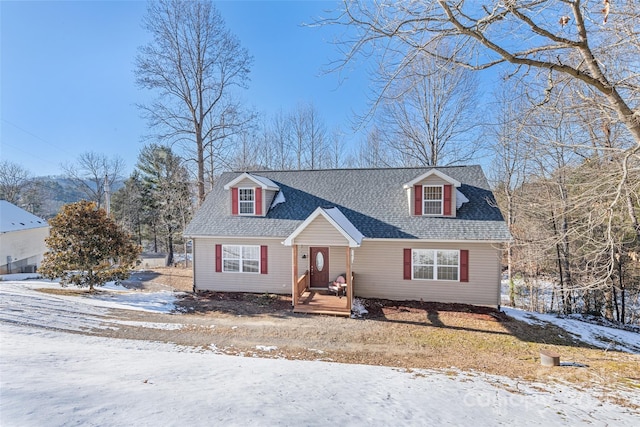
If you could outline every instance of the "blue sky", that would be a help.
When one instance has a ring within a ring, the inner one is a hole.
[[[36,176],[61,174],[60,164],[74,160],[79,154],[88,151],[121,156],[132,171],[142,144],[141,137],[150,132],[134,104],[151,100],[151,93],[135,88],[133,70],[137,49],[150,38],[140,25],[146,10],[146,1],[30,1],[18,2],[1,0],[0,5],[1,94],[0,158],[20,164]],[[268,115],[280,110],[290,111],[300,103],[313,102],[329,128],[339,127],[349,132],[353,112],[366,112],[368,83],[364,69],[354,70],[349,75],[326,74],[321,72],[331,60],[340,56],[332,41],[336,30],[328,27],[312,28],[302,26],[337,6],[336,2],[308,1],[257,2],[249,1],[225,1],[216,3],[229,28],[254,57],[249,90],[244,93],[245,102]],[[353,136],[348,139],[353,143],[359,137]]]

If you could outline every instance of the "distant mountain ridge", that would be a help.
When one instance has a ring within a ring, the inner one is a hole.
[[[32,185],[28,190],[24,192],[19,205],[24,209],[42,218],[47,219],[51,218],[57,214],[63,205],[87,199],[87,195],[78,189],[75,183],[69,178],[62,176],[40,176],[32,179]],[[124,184],[124,180],[119,180],[111,189],[112,193],[122,188]],[[91,186],[91,182],[85,181]]]

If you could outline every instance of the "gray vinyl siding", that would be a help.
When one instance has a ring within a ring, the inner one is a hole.
[[[420,300],[438,302],[449,302],[491,306],[499,305],[500,249],[488,243],[427,243],[407,241],[376,241],[364,240],[361,247],[355,248],[352,269],[355,275],[354,295],[365,298],[379,298],[395,300]],[[282,245],[283,239],[194,238],[194,281],[197,290],[291,294],[292,248]],[[469,250],[469,282],[417,280],[403,280],[403,252],[405,248],[420,249]],[[268,245],[268,274],[232,273],[215,273],[215,244]],[[298,246],[298,277],[309,268],[309,246],[328,246],[330,280],[345,272],[347,247],[317,244]]]
[[[300,245],[298,248],[298,269],[296,277],[299,277],[309,270],[309,266],[310,246],[304,246]]]
[[[347,246],[349,241],[326,219],[321,215],[319,215],[294,239],[294,243],[299,245],[320,246]]]
[[[500,250],[488,243],[426,243],[394,241],[390,242],[373,241],[363,241],[362,247],[356,249],[353,265],[353,270],[356,276],[354,291],[355,296],[367,298],[381,298],[395,300],[420,300],[436,302],[450,302],[491,306],[499,306]],[[460,250],[465,249],[469,251],[469,282],[417,280],[403,280],[403,252],[404,248],[421,249],[449,249]]]
[[[263,211],[266,215],[277,193],[277,191],[269,190],[264,190],[263,193],[263,202],[264,206],[263,207]]]
[[[255,188],[259,186],[257,183],[252,180],[247,178],[245,178],[234,185],[234,187],[241,188]]]
[[[245,292],[291,294],[291,287],[292,281],[291,274],[292,268],[291,247],[284,247],[281,243],[283,239],[272,239],[194,238],[193,243],[195,248],[194,271],[194,281],[196,290],[224,291],[229,292]],[[215,244],[252,245],[268,245],[268,274],[215,272]]]
[[[329,274],[330,280],[334,280],[340,275],[346,273],[346,252],[349,248],[345,246],[341,247],[330,247],[329,250],[330,265]]]

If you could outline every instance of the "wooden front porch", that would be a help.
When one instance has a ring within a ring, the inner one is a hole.
[[[327,314],[332,315],[350,316],[351,312],[348,302],[348,296],[339,297],[333,294],[329,294],[325,291],[307,289],[302,292],[293,308],[293,312],[302,313]]]
[[[345,295],[341,297],[331,293],[328,290],[312,288],[310,285],[310,275],[308,270],[298,277],[298,245],[294,245],[292,249],[292,262],[293,266],[292,287],[292,297],[293,311],[300,313],[308,313],[325,314],[345,316],[350,316],[352,304],[353,296],[354,274],[351,268],[351,254],[349,246],[345,247],[346,284]]]
[[[353,281],[353,272],[349,277],[347,284],[346,295],[340,297],[326,290],[315,289],[310,288],[309,283],[309,273],[307,270],[303,275],[295,279],[292,294],[293,311],[297,313],[305,313],[324,314],[346,316],[350,316],[351,312],[351,305]]]

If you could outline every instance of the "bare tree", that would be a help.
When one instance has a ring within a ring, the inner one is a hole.
[[[477,76],[469,71],[436,58],[423,56],[417,58],[403,70],[401,74],[392,79],[388,89],[383,96],[379,117],[387,144],[407,158],[412,165],[437,166],[465,162],[473,158],[478,146],[479,117],[476,113],[477,101]]]
[[[159,0],[150,2],[143,26],[153,35],[153,40],[141,48],[136,60],[136,81],[140,87],[159,91],[159,97],[155,102],[141,107],[152,126],[157,129],[159,138],[191,148],[197,168],[198,199],[202,202],[205,196],[205,172],[207,155],[212,166],[216,161],[216,143],[225,138],[243,123],[244,117],[239,113],[240,107],[233,95],[233,89],[246,87],[252,59],[236,37],[228,30],[222,17],[210,1]]]
[[[311,103],[307,104],[301,104],[293,111],[289,117],[293,138],[292,149],[298,170],[305,169],[317,169],[322,168],[322,163],[326,142],[326,127],[315,106]]]
[[[345,142],[343,133],[337,128],[332,131],[332,133],[326,145],[325,156],[325,161],[322,161],[326,168],[339,168],[343,165],[344,161]]]
[[[615,131],[600,133],[593,128],[600,121],[584,114],[589,110],[573,108],[572,99],[553,96],[544,105],[524,107],[522,103],[513,111],[514,100],[521,98],[517,89],[511,87],[508,91],[509,98],[501,98],[502,109],[510,119],[498,121],[496,167],[499,175],[496,191],[497,198],[510,226],[514,241],[507,249],[508,265],[528,277],[531,309],[541,308],[534,297],[538,294],[539,277],[546,275],[545,281],[554,284],[550,307],[557,301],[558,308],[567,313],[578,310],[591,313],[601,313],[609,318],[624,321],[626,294],[635,291],[640,264],[634,258],[640,248],[633,218],[637,217],[637,195],[640,189],[640,164],[634,156],[627,158],[625,174],[621,158],[627,155],[619,148],[629,142],[615,136]],[[622,184],[622,191],[616,190]]]
[[[254,132],[248,130],[240,134],[234,139],[235,150],[231,162],[231,168],[234,170],[248,171],[257,170],[268,168],[262,161],[266,160],[264,155],[268,153],[270,147],[263,144],[258,139]]]
[[[634,2],[617,2],[612,7],[608,1],[601,13],[602,6],[594,2],[551,0],[493,1],[480,5],[476,1],[454,0],[439,0],[435,2],[399,2],[393,1],[365,2],[345,0],[343,10],[334,18],[323,23],[352,26],[357,35],[346,43],[344,63],[350,62],[360,55],[369,55],[374,47],[385,57],[389,75],[398,76],[419,58],[428,55],[469,69],[480,70],[507,64],[515,66],[514,73],[530,73],[537,70],[545,89],[543,103],[551,92],[562,90],[562,79],[582,84],[601,94],[636,143],[628,149],[635,154],[640,150],[640,113],[637,106],[640,95],[639,61],[627,59],[640,57],[638,34],[640,30],[640,10]],[[443,42],[454,47],[451,54],[443,58],[438,48]]]
[[[20,201],[21,195],[26,190],[30,183],[30,175],[28,171],[20,165],[9,161],[4,160],[0,162],[0,199],[5,200],[13,204],[18,205]]]
[[[109,159],[106,155],[90,151],[80,154],[74,163],[68,163],[60,165],[65,175],[71,182],[74,188],[86,196],[86,200],[95,202],[98,208],[101,208],[105,195],[105,184],[111,189],[117,181],[121,179],[125,166],[124,160],[118,156],[114,156]]]
[[[276,168],[282,170],[292,169],[292,158],[291,154],[292,142],[292,125],[291,120],[288,119],[284,112],[280,111],[273,116],[270,126],[270,134],[271,141],[274,146],[274,163]]]
[[[518,195],[527,179],[528,164],[531,151],[526,135],[523,131],[524,123],[523,116],[526,111],[526,104],[522,101],[523,95],[518,93],[516,87],[511,87],[499,93],[496,100],[498,105],[495,121],[495,126],[491,129],[493,138],[495,142],[494,146],[493,173],[491,177],[494,184],[494,193],[499,206],[504,215],[508,226],[514,240],[507,242],[505,246],[507,269],[507,279],[509,286],[509,304],[515,307],[516,286],[514,280],[514,248],[526,241],[522,232],[527,229],[522,229],[516,220],[517,206],[520,202]]]
[[[386,145],[378,128],[375,125],[369,132],[365,139],[361,140],[356,149],[352,162],[353,166],[361,168],[380,168],[396,166],[404,164],[403,159],[398,158],[401,154],[392,152]]]

